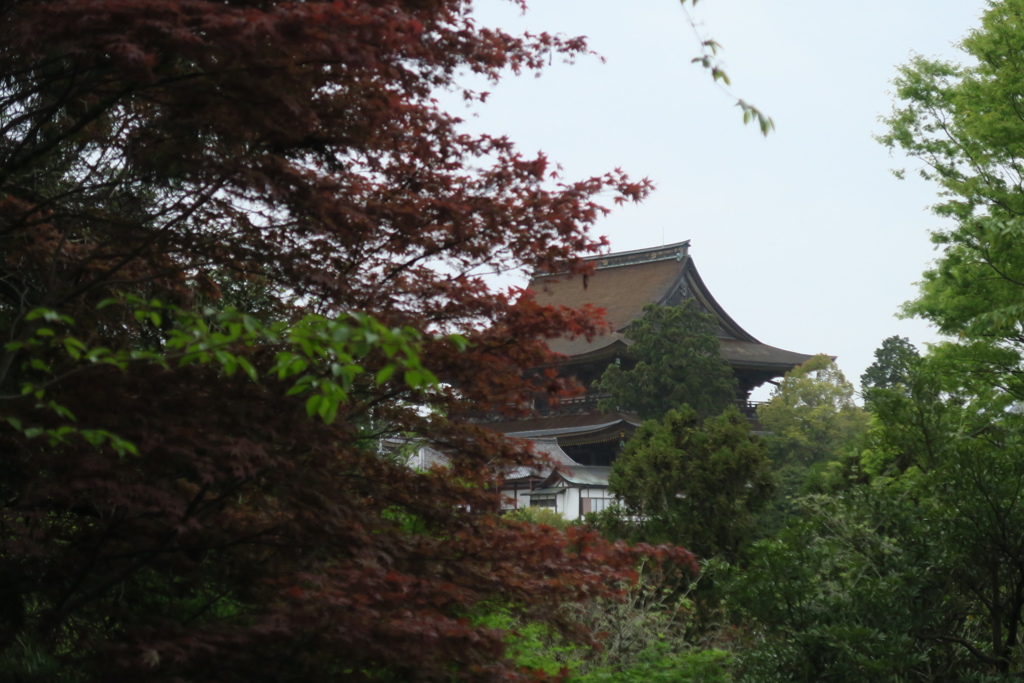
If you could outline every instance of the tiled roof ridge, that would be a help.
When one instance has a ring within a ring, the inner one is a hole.
[[[603,269],[666,260],[682,261],[687,257],[690,244],[689,239],[678,243],[641,249],[586,257],[585,261],[594,263],[597,269]]]
[[[582,259],[586,262],[594,264],[597,270],[668,260],[675,260],[681,262],[687,258],[690,240],[686,240],[672,244],[627,251],[587,256]],[[565,274],[543,271],[534,273],[534,277],[546,277]]]

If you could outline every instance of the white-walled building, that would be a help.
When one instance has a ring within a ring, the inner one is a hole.
[[[508,511],[525,507],[545,507],[553,510],[569,520],[579,519],[589,512],[598,512],[613,504],[616,500],[607,488],[611,467],[584,466],[573,461],[559,446],[555,439],[531,439],[533,451],[545,458],[546,462],[539,467],[520,466],[504,473],[499,490],[501,494],[501,510]],[[447,466],[448,457],[436,449],[426,446],[419,446],[408,459],[409,465],[417,469],[427,469],[437,466]]]

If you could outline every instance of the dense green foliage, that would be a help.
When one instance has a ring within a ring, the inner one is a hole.
[[[1024,153],[1020,101],[1024,86],[1024,6],[1020,0],[993,2],[979,29],[970,33],[961,44],[970,64],[963,66],[918,57],[902,68],[895,85],[899,103],[886,121],[890,131],[880,139],[888,145],[924,162],[922,175],[938,185],[942,195],[935,211],[954,220],[952,228],[936,232],[932,238],[943,249],[935,267],[926,272],[920,298],[908,306],[908,312],[927,318],[946,334],[996,341],[1001,345],[1020,346],[1024,309],[1021,294],[1024,278],[1024,254],[1019,247],[1024,228],[1024,178],[1019,160]]]
[[[666,683],[726,683],[732,680],[728,670],[732,659],[729,653],[705,643],[693,644],[691,636],[695,607],[690,595],[693,584],[687,576],[672,572],[666,573],[644,565],[640,581],[623,587],[623,597],[617,600],[597,599],[566,607],[579,619],[586,622],[603,635],[601,648],[583,648],[568,642],[556,632],[539,624],[519,620],[509,609],[494,607],[479,619],[479,623],[508,631],[509,654],[521,665],[550,674],[565,673],[573,683],[641,683],[645,681],[662,681]]]
[[[703,417],[719,414],[735,397],[735,381],[731,368],[721,356],[716,332],[717,320],[712,314],[702,313],[696,300],[690,299],[679,306],[646,305],[642,316],[631,324],[625,334],[630,341],[626,366],[610,365],[598,382],[597,389],[612,396],[599,404],[602,409],[622,409],[634,411],[645,419],[660,419],[670,410],[686,404]]]
[[[747,571],[736,574],[734,600],[746,619],[759,625],[759,645],[745,656],[755,680],[922,680],[920,671],[931,671],[945,679],[1016,671],[1024,604],[1024,513],[1018,495],[1024,487],[1024,422],[1018,414],[1007,411],[1008,397],[951,372],[945,358],[936,356],[923,362],[906,388],[877,389],[887,394],[875,406],[876,421],[863,453],[835,465],[834,490],[802,500],[800,514],[777,538],[760,541],[751,550]],[[930,415],[925,435],[921,422],[908,422],[908,414]]]
[[[853,402],[854,389],[833,361],[827,356],[819,355],[789,372],[779,383],[770,400],[758,407],[758,419],[764,431],[768,454],[773,464],[778,483],[775,493],[759,522],[759,534],[773,534],[795,513],[795,500],[801,494],[820,487],[827,464],[850,450],[867,428],[868,415]]]
[[[934,345],[923,354],[899,336],[884,340],[862,380],[866,408],[855,406],[853,389],[830,360],[820,356],[789,374],[759,414],[782,496],[754,515],[764,536],[740,548],[728,567],[715,566],[713,591],[705,597],[729,616],[731,645],[736,679],[752,683],[833,681],[848,683],[1012,680],[1024,675],[1024,418],[1024,176],[1019,161],[1024,155],[1024,117],[1019,101],[1024,88],[1024,0],[993,2],[981,25],[962,45],[975,64],[959,66],[918,58],[902,69],[897,84],[898,104],[882,141],[926,162],[924,175],[940,185],[938,213],[954,223],[934,236],[943,251],[905,312],[923,317],[956,340]],[[674,461],[654,458],[648,446],[667,438],[658,429],[640,436],[624,457],[642,454],[652,465],[629,473],[630,486],[666,509],[681,500]],[[693,524],[652,506],[648,518],[682,533]],[[680,442],[682,453],[701,453],[692,440]],[[700,522],[710,532],[713,520]]]
[[[951,339],[921,352],[900,336],[884,340],[862,378],[864,409],[856,405],[853,387],[829,358],[819,357],[788,375],[758,416],[768,434],[760,445],[735,415],[702,420],[696,411],[659,402],[670,393],[657,383],[656,363],[669,374],[668,346],[638,362],[633,401],[661,420],[646,422],[615,465],[612,483],[626,505],[592,520],[608,535],[682,541],[712,559],[702,579],[687,592],[689,628],[669,632],[683,658],[657,660],[673,646],[657,644],[616,673],[577,664],[581,680],[633,680],[641,673],[649,679],[685,680],[698,657],[718,658],[716,646],[730,650],[723,675],[751,683],[989,682],[1019,679],[1024,673],[1024,416],[1024,240],[1024,108],[1024,0],[993,1],[981,25],[962,45],[974,62],[962,67],[918,58],[901,70],[886,143],[926,162],[923,174],[940,186],[938,210],[954,227],[934,234],[942,252],[905,312],[931,321]],[[774,500],[758,483],[780,481]],[[613,369],[607,377],[621,382],[627,372]],[[657,398],[641,403],[644,390]]]
[[[763,440],[751,434],[748,420],[733,406],[718,416],[702,420],[692,408],[686,405],[671,411],[661,420],[648,420],[628,442],[614,464],[609,487],[623,502],[622,516],[635,527],[634,533],[648,541],[677,543],[704,557],[721,555],[734,560],[753,531],[757,513],[770,498],[774,484]]]
[[[504,519],[548,526],[555,529],[564,530],[570,522],[564,516],[550,508],[533,506],[528,507],[522,507],[506,513]]]
[[[918,350],[907,338],[893,336],[884,340],[879,348],[874,352],[875,360],[861,376],[862,391],[866,399],[873,388],[888,389],[901,385],[909,384],[911,374],[920,357]]]
[[[771,434],[769,441],[772,458],[777,464],[794,464],[806,467],[835,457],[840,449],[865,429],[868,417],[854,402],[854,389],[829,356],[818,355],[785,375],[769,401],[758,407],[758,418],[763,428]]]
[[[715,556],[688,595],[690,627],[671,634],[687,657],[669,664],[679,680],[687,680],[694,655],[718,656],[695,642],[727,643],[729,676],[750,683],[995,682],[1024,677],[1024,303],[1024,107],[1024,0],[993,1],[981,24],[962,44],[972,63],[960,66],[918,58],[902,69],[897,84],[898,103],[882,141],[926,162],[923,174],[940,186],[938,213],[954,225],[933,236],[943,250],[905,312],[931,321],[951,339],[920,352],[900,336],[884,340],[862,378],[864,409],[856,405],[853,388],[830,359],[820,356],[788,374],[758,417],[768,434],[760,445],[733,414],[702,421],[693,409],[646,408],[664,419],[646,422],[615,465],[612,483],[626,506],[595,519],[605,533],[685,542],[702,554]],[[582,680],[628,680],[639,671],[655,681],[664,669],[639,666],[656,648],[613,677],[587,671]],[[636,386],[662,395],[649,360]],[[781,480],[776,497],[765,506],[766,481]]]
[[[902,69],[896,84],[899,101],[882,141],[926,162],[923,175],[941,186],[938,213],[951,219],[954,227],[934,234],[943,252],[905,312],[922,316],[956,339],[933,346],[922,356],[904,338],[885,339],[862,382],[871,424],[841,431],[811,442],[829,445],[804,459],[821,459],[816,491],[797,498],[780,533],[752,544],[743,567],[734,567],[723,588],[732,615],[747,637],[738,653],[740,681],[987,681],[1017,679],[1024,673],[1024,506],[1024,419],[1020,410],[1024,343],[1024,251],[1021,247],[1024,194],[1020,164],[1024,126],[1019,100],[1024,88],[1024,1],[993,1],[980,27],[962,43],[973,64],[960,66],[918,58]],[[819,433],[810,406],[801,413],[789,406],[792,420],[780,422],[767,410],[761,420],[796,445],[789,428]],[[841,414],[851,398],[840,391],[830,413]]]

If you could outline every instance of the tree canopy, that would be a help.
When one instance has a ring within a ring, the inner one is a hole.
[[[769,401],[758,407],[758,418],[765,429],[772,434],[771,444],[774,459],[806,465],[830,459],[856,434],[863,431],[867,424],[867,415],[854,402],[854,388],[829,356],[818,355],[786,374]]]
[[[476,72],[491,79],[587,52],[582,38],[512,35],[477,25],[465,0],[319,2],[30,0],[0,7],[0,378],[0,603],[0,671],[13,679],[242,681],[413,680],[502,680],[533,676],[505,658],[503,634],[470,618],[495,601],[585,641],[586,629],[557,608],[560,603],[612,592],[631,574],[636,554],[579,529],[558,535],[482,513],[496,504],[486,487],[503,466],[532,461],[523,448],[458,419],[470,409],[512,410],[539,391],[561,391],[556,378],[524,379],[523,369],[548,362],[544,338],[595,332],[597,323],[581,312],[544,308],[516,291],[494,291],[480,276],[487,269],[577,270],[601,242],[586,231],[606,210],[597,195],[620,201],[643,199],[650,185],[617,173],[573,182],[557,176],[543,155],[522,156],[505,137],[465,135],[433,99],[437,89],[458,89],[457,74]],[[380,448],[386,439],[423,441],[451,455],[450,471],[415,472]]]
[[[689,405],[671,411],[660,421],[648,420],[631,438],[614,464],[609,482],[611,490],[622,499],[626,516],[640,521],[640,537],[653,541],[678,543],[704,557],[721,556],[734,559],[753,531],[756,514],[768,501],[775,486],[763,441],[751,433],[747,419],[732,405],[719,416],[702,420]]]
[[[1020,304],[1024,269],[1019,243],[1024,225],[1024,178],[1020,164],[1022,131],[1019,98],[1022,87],[1024,35],[1021,22],[1024,4],[1018,0],[992,2],[979,27],[961,42],[970,65],[965,66],[918,57],[902,68],[895,82],[898,102],[886,122],[890,130],[879,139],[885,144],[925,163],[920,174],[938,185],[942,198],[934,207],[938,214],[952,219],[954,227],[935,232],[932,239],[943,249],[935,267],[925,273],[920,298],[908,305],[905,312],[926,318],[947,334],[1000,340],[1001,345],[1019,347],[1024,309]]]
[[[883,340],[881,345],[874,353],[875,360],[861,376],[862,392],[866,393],[873,388],[888,389],[901,384],[908,384],[914,366],[921,356],[915,346],[905,337],[892,336]]]
[[[703,313],[695,300],[689,299],[679,306],[645,305],[642,316],[626,328],[625,337],[633,343],[627,348],[627,366],[610,365],[597,383],[599,392],[611,394],[599,404],[604,410],[616,408],[635,411],[644,419],[659,419],[671,410],[688,404],[702,417],[717,415],[735,399],[735,379],[731,368],[721,355],[717,335],[717,321],[713,314]]]
[[[1006,411],[1008,397],[991,390],[934,352],[917,364],[904,385],[873,390],[878,398],[871,405],[876,420],[862,450],[833,465],[839,474],[836,489],[798,501],[798,513],[778,535],[753,545],[746,573],[736,573],[732,595],[746,616],[765,629],[765,638],[746,655],[754,680],[823,680],[866,681],[883,679],[930,680],[921,671],[941,678],[965,680],[972,676],[1019,674],[1020,629],[1024,621],[1024,582],[1019,493],[1024,482],[1024,460],[1020,457],[1021,415]]]
[[[917,57],[902,69],[896,83],[898,100],[882,142],[924,162],[923,175],[937,184],[940,198],[935,209],[953,225],[933,235],[943,252],[926,274],[918,296],[904,311],[931,321],[949,338],[920,355],[904,339],[886,339],[864,379],[866,404],[873,418],[865,435],[840,460],[829,463],[831,490],[798,500],[798,512],[776,537],[757,541],[749,555],[749,572],[736,572],[728,594],[760,637],[743,656],[743,677],[751,681],[1008,680],[1020,677],[1024,594],[1020,493],[1024,484],[1021,360],[1024,323],[1021,234],[1024,199],[1020,162],[1024,125],[1020,105],[1024,68],[1024,1],[991,1],[980,26],[961,43],[968,57],[966,67]]]

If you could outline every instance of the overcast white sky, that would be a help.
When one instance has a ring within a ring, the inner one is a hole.
[[[778,130],[764,139],[753,125],[743,127],[739,109],[692,60],[700,48],[677,0],[533,0],[525,17],[507,0],[477,0],[477,16],[484,25],[589,36],[590,46],[607,60],[585,59],[573,66],[554,65],[539,77],[508,78],[495,88],[485,106],[471,112],[456,108],[472,130],[508,134],[524,152],[544,151],[572,180],[621,167],[635,177],[651,177],[659,190],[642,205],[619,209],[597,226],[616,252],[690,239],[694,261],[716,299],[743,328],[765,343],[795,351],[835,355],[848,378],[857,382],[883,338],[897,334],[919,344],[936,338],[925,323],[894,318],[900,304],[915,295],[914,284],[935,254],[927,234],[943,223],[927,209],[935,199],[935,188],[915,178],[898,182],[889,169],[918,166],[915,161],[892,157],[871,137],[884,129],[877,119],[892,108],[890,80],[913,53],[959,59],[955,45],[977,23],[986,3],[982,0],[706,0],[689,9],[704,36],[718,40],[733,92],[773,116]]]

